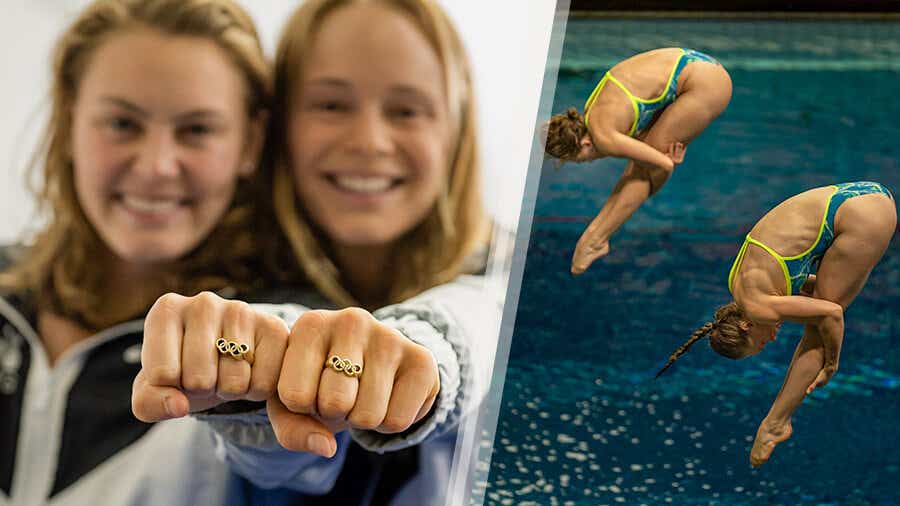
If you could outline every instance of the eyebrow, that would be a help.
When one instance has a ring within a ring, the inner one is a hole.
[[[415,98],[424,99],[429,101],[433,101],[433,97],[414,86],[403,84],[393,85],[389,88],[390,92],[411,96]],[[329,86],[350,89],[354,87],[350,82],[339,78],[331,77],[322,77],[307,82],[306,86]]]
[[[138,106],[132,103],[127,100],[117,97],[113,96],[103,96],[100,101],[107,103],[115,105],[121,107],[137,114],[141,116],[145,117],[149,116],[149,113]]]
[[[391,87],[391,91],[397,93],[404,95],[410,95],[414,97],[425,99],[429,100],[429,101],[433,100],[431,96],[420,89],[413,86],[405,85],[396,85]]]
[[[324,77],[311,80],[306,83],[307,86],[330,86],[344,88],[348,88],[348,89],[353,87],[351,83],[347,81],[341,79],[330,77]]]
[[[128,110],[145,118],[150,116],[150,113],[133,103],[123,98],[112,96],[104,96],[100,99],[104,102],[118,106]],[[219,118],[223,116],[221,112],[208,108],[199,109],[176,115],[176,119],[197,119],[205,117]]]

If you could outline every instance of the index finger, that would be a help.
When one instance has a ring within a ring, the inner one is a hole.
[[[173,293],[168,293],[159,298],[153,305],[144,321],[144,333],[141,354],[142,367],[148,384],[158,386],[168,386],[180,388],[181,370],[181,351],[184,327],[181,311],[187,298]]]

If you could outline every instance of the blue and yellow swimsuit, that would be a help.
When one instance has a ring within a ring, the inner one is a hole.
[[[607,71],[586,102],[584,108],[584,118],[585,124],[589,129],[588,120],[590,109],[607,82],[611,81],[621,89],[629,98],[633,106],[635,117],[628,135],[632,136],[636,133],[641,131],[649,124],[656,113],[675,101],[678,78],[681,72],[687,64],[696,61],[702,61],[719,64],[717,60],[703,53],[689,49],[681,49],[682,53],[672,70],[665,88],[659,96],[653,99],[643,99],[635,96],[617,79],[608,71]]]
[[[785,279],[788,296],[799,292],[809,275],[815,273],[822,258],[834,239],[834,221],[837,210],[845,201],[853,197],[867,194],[880,193],[893,198],[888,189],[879,183],[871,182],[854,182],[832,185],[833,191],[826,205],[818,236],[810,248],[798,255],[785,257],[779,254],[768,246],[753,238],[748,234],[734,262],[729,275],[728,282],[729,292],[733,286],[733,281],[739,270],[746,251],[750,243],[763,249],[773,257],[781,266]]]

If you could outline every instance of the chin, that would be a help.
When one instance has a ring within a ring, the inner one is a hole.
[[[113,245],[111,248],[118,257],[123,261],[131,264],[142,265],[149,265],[172,262],[176,261],[186,255],[192,248],[188,245],[175,245],[158,242],[141,242],[124,245]]]
[[[346,247],[381,247],[395,242],[403,233],[402,231],[384,230],[376,226],[345,226],[341,227],[332,227],[326,232],[334,244]]]

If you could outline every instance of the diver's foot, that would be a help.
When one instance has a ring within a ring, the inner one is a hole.
[[[763,420],[759,427],[750,455],[750,459],[752,467],[757,467],[768,461],[777,445],[787,440],[792,434],[792,428],[790,420],[782,423],[771,421],[768,418]]]
[[[610,249],[608,241],[597,245],[579,243],[576,247],[573,257],[571,267],[571,273],[576,276],[581,274],[586,271],[591,264],[596,260],[608,254]]]

